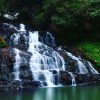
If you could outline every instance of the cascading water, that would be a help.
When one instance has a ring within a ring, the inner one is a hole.
[[[99,74],[93,67],[93,66],[88,60],[89,68],[91,70],[92,74]]]
[[[73,76],[72,72],[69,72],[70,76],[71,74],[72,82],[72,86],[76,86],[76,83],[74,75]]]
[[[71,58],[77,61],[77,64],[79,71],[80,74],[88,74],[89,73],[88,70],[84,64],[81,60],[83,59],[76,57],[70,53],[65,51],[66,54]],[[90,66],[88,66],[92,74],[99,74],[93,67],[91,63],[88,61],[88,65]]]
[[[22,51],[18,50],[20,49],[14,48],[14,53],[16,54],[15,58],[14,69],[14,73],[15,79],[13,80],[16,80],[21,81],[20,76],[20,69],[19,71],[21,63],[21,59],[20,52]],[[21,31],[22,33],[26,31],[25,28],[26,27],[22,24],[20,24],[20,29],[18,30],[15,26],[14,28],[20,33],[15,33],[11,36],[11,40],[13,40],[14,44],[14,45],[18,45],[20,38]],[[11,24],[10,27],[13,27]]]
[[[59,74],[59,70],[63,70],[64,68],[64,59],[55,51],[53,51],[53,49],[44,44],[40,42],[39,41],[39,36],[37,31],[33,32],[29,32],[29,45],[28,52],[31,52],[32,54],[32,56],[30,60],[30,68],[32,72],[33,78],[35,80],[40,80],[40,72],[41,74],[44,78],[44,81],[46,81],[48,86],[53,86],[54,84],[54,77],[51,71],[54,70],[56,70]],[[42,51],[42,55],[41,53]]]
[[[25,27],[25,25],[24,24],[20,24],[20,28],[19,31],[22,32],[26,32]]]
[[[79,71],[79,73],[82,74],[87,74],[88,72],[87,68],[86,67],[80,60],[78,57],[76,57],[70,53],[65,51],[66,54],[71,58],[75,60],[76,60],[78,65],[77,64]]]
[[[48,86],[53,87],[51,86],[59,85],[61,81],[61,71],[64,72],[68,72],[70,76],[72,81],[71,81],[73,86],[76,86],[76,76],[73,74],[89,74],[90,72],[93,74],[99,74],[93,67],[91,63],[87,61],[84,63],[83,59],[77,57],[72,54],[71,53],[64,50],[60,48],[57,48],[55,43],[55,39],[52,35],[51,33],[47,32],[45,35],[45,37],[42,37],[42,41],[39,39],[41,38],[38,32],[39,31],[33,31],[35,32],[29,31],[28,32],[25,28],[25,25],[22,24],[21,23],[19,28],[11,26],[10,24],[10,28],[14,28],[17,32],[12,35],[11,38],[11,43],[13,43],[14,51],[15,55],[14,72],[15,78],[14,80],[22,81],[24,80],[20,77],[22,72],[26,71],[27,72],[29,70],[33,74],[27,78],[32,77],[31,81],[39,81],[41,84],[41,86]],[[66,64],[68,63],[65,59],[65,57],[63,57],[66,56],[68,57],[74,61],[76,62],[78,70],[77,72],[71,71],[73,70],[69,71],[68,70],[67,68],[70,67]],[[23,66],[28,66],[26,67],[30,69],[20,70]],[[60,51],[65,53],[64,54],[64,56],[62,54],[60,54]],[[29,55],[28,56],[28,58],[27,57],[24,59],[25,55]],[[24,56],[20,56],[23,55],[24,55]],[[7,23],[6,25],[8,25]],[[28,60],[26,59],[30,59]],[[28,61],[25,61],[26,60]],[[27,65],[26,64],[27,62]],[[65,75],[64,76],[65,78]]]
[[[16,53],[15,59],[14,68],[14,72],[15,80],[21,81],[20,76],[19,78],[20,71],[19,70],[21,63],[21,58],[19,54],[21,52],[17,49],[14,49],[15,55]]]

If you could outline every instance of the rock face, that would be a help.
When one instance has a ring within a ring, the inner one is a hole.
[[[25,29],[25,26],[22,24],[21,23],[19,27],[16,26],[16,27],[11,24],[10,24],[4,23],[6,24],[2,24],[0,28],[0,31],[2,31],[0,35],[4,38],[7,44],[7,46],[2,48],[0,48],[0,90],[4,91],[10,90],[31,89],[36,87],[53,86],[61,84],[64,85],[73,85],[75,86],[79,84],[90,83],[95,82],[99,82],[100,80],[100,74],[94,69],[92,64],[90,62],[83,59],[81,57],[75,56],[71,53],[65,50],[65,48],[58,47],[56,46],[54,37],[48,32],[40,36],[38,32],[33,32]]]

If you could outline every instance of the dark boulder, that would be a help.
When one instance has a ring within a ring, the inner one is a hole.
[[[59,75],[60,73],[60,82],[64,85],[71,85],[72,83],[72,79],[69,73],[64,71],[60,71]]]
[[[20,78],[23,80],[32,80],[33,79],[32,76],[32,72],[29,70],[25,71],[21,71],[20,74]]]

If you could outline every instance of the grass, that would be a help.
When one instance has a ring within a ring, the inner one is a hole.
[[[88,59],[93,60],[96,64],[96,65],[100,67],[100,42],[94,42],[96,43],[92,42],[82,42],[84,43],[80,43],[80,44],[76,46],[81,50],[82,50]]]

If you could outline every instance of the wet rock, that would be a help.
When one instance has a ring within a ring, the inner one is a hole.
[[[60,50],[58,51],[60,55],[64,58],[65,62],[65,69],[66,71],[75,72],[73,73],[78,72],[78,70],[77,61],[73,59],[72,59],[66,54],[64,50]]]
[[[54,82],[55,85],[61,84],[59,83],[60,81],[60,75],[58,74],[54,74],[56,75],[53,75],[55,81]]]
[[[10,84],[9,89],[14,90],[20,90],[21,88],[21,82],[16,80],[15,80]]]
[[[9,82],[8,81],[0,80],[0,91],[5,92],[7,92],[9,89]]]
[[[65,85],[71,85],[72,84],[72,80],[70,74],[69,73],[64,71],[60,71],[60,82]]]
[[[76,82],[77,84],[90,83],[94,82],[95,80],[96,82],[100,81],[99,78],[100,80],[100,74],[76,74],[76,78],[75,76]]]
[[[90,82],[95,81],[100,81],[100,74],[91,74],[90,79],[89,77]]]
[[[9,73],[9,81],[12,82],[13,81],[15,76],[14,73]]]
[[[41,82],[39,81],[31,81],[25,80],[27,81],[22,81],[22,86],[25,90],[25,87],[27,89],[39,87],[41,86]]]
[[[48,86],[47,82],[43,81],[42,84],[42,86]]]
[[[12,52],[13,48],[11,48],[7,47],[7,48],[0,49],[0,54],[1,58],[0,65],[5,64],[5,67],[6,65],[8,69],[9,67],[9,71],[12,71],[13,69],[14,59],[14,55],[10,52]]]
[[[69,59],[68,61],[68,65],[66,69],[67,70],[71,72],[75,72],[73,73],[78,72],[78,68],[77,65],[78,67],[77,62],[76,60]]]
[[[57,70],[50,70],[50,72],[52,72],[54,74],[58,74]]]
[[[32,80],[32,72],[29,70],[25,71],[21,71],[20,74],[20,79],[21,79],[24,80],[22,79],[27,80]]]
[[[76,74],[76,75],[75,79],[77,84],[79,84],[88,83],[90,80],[89,81],[90,75],[86,74]]]

